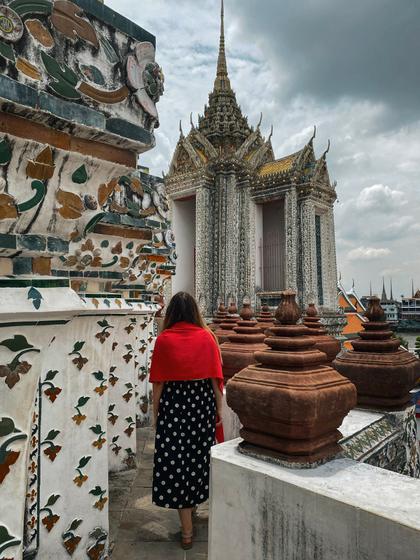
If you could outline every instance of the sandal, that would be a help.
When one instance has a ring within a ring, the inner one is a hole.
[[[181,533],[181,546],[183,549],[184,550],[190,550],[193,546],[193,533],[189,534],[187,534]]]

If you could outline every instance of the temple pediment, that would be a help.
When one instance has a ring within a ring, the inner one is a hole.
[[[169,175],[183,174],[197,171],[208,161],[205,152],[194,148],[190,141],[186,138],[181,138],[178,143],[170,168]]]

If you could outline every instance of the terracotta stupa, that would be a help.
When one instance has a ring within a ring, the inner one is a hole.
[[[222,344],[229,341],[229,335],[234,333],[233,328],[242,320],[238,313],[238,309],[236,303],[232,300],[230,304],[228,309],[228,313],[223,320],[218,326],[214,332],[218,339],[220,344]]]
[[[261,331],[256,320],[253,317],[253,312],[250,303],[245,303],[240,315],[242,321],[235,326],[232,334],[229,334],[228,341],[221,346],[223,362],[223,371],[226,382],[244,368],[251,364],[256,363],[254,353],[268,348],[264,343],[265,336]]]
[[[378,297],[371,297],[366,315],[369,321],[363,324],[364,329],[359,334],[360,338],[352,341],[353,350],[341,352],[333,364],[338,371],[349,379],[356,385],[358,393],[358,406],[366,408],[391,411],[404,409],[410,402],[410,396],[409,392],[415,385],[420,372],[420,362],[416,357],[400,347],[400,341],[393,337],[393,333],[385,319],[385,315]]]
[[[221,323],[225,320],[228,315],[228,313],[225,306],[223,302],[220,302],[218,309],[215,314],[213,318],[213,322],[209,325],[209,328],[214,331],[218,328]]]
[[[305,466],[324,461],[335,456],[341,449],[338,443],[342,436],[338,430],[344,418],[355,405],[357,398],[355,386],[325,363],[325,354],[315,348],[315,339],[308,336],[308,327],[296,324],[301,314],[295,300],[296,292],[288,291],[282,294],[282,302],[275,315],[281,325],[272,327],[271,336],[264,341],[271,348],[255,354],[258,364],[249,366],[234,376],[227,386],[227,403],[237,414],[243,426],[241,434],[244,440],[242,447],[253,453],[273,456],[288,463],[298,463]]]
[[[304,316],[303,321],[304,325],[309,329],[309,335],[315,337],[315,347],[327,355],[327,364],[331,365],[333,361],[341,350],[341,344],[337,339],[329,335],[327,330],[322,326],[315,304],[309,304]]]
[[[274,322],[275,320],[273,314],[272,314],[268,305],[264,304],[263,306],[262,304],[261,310],[258,316],[257,315],[258,326],[261,330],[264,333],[273,326],[274,326]]]

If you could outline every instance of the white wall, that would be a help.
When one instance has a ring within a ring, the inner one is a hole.
[[[186,291],[195,296],[195,284],[194,286],[195,274],[194,255],[196,239],[196,203],[195,198],[184,200],[174,200],[172,211],[172,224],[176,245],[176,250],[178,257],[176,269],[176,274],[172,281],[172,293],[174,294],[180,291]]]
[[[290,469],[242,455],[237,451],[238,440],[234,440],[212,448],[209,541],[209,560],[418,560],[420,548],[420,504],[417,498],[420,491],[420,481],[348,459],[338,459],[314,469]]]

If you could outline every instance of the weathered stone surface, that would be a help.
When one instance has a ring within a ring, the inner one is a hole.
[[[374,466],[418,479],[420,478],[420,450],[418,440],[418,433],[415,414],[415,406],[411,406],[402,411],[398,411],[381,413],[368,410],[357,409],[351,410],[340,427],[343,438],[340,443],[343,448],[344,456]]]
[[[211,470],[212,495],[210,508],[209,545],[209,560],[316,560],[398,560],[417,560],[420,547],[420,504],[412,497],[418,494],[419,481],[348,459],[336,460],[310,471],[288,469],[242,455],[237,452],[237,440],[213,448]]]
[[[223,302],[221,302],[213,318],[213,322],[209,325],[209,328],[214,331],[218,328],[221,323],[223,323],[225,318],[227,317],[228,313],[225,306]]]
[[[222,344],[221,347],[223,362],[223,371],[226,382],[237,373],[251,364],[256,363],[255,352],[265,350],[268,348],[264,343],[265,336],[261,331],[256,320],[251,320],[247,317],[254,315],[252,311],[247,305],[241,312],[240,316],[242,319],[233,329],[233,333],[228,335],[228,342]]]
[[[410,396],[409,392],[414,386],[420,374],[420,363],[418,359],[408,352],[400,348],[400,341],[393,336],[386,319],[378,297],[372,297],[366,315],[369,320],[364,326],[364,330],[359,333],[360,337],[352,342],[353,350],[341,352],[333,363],[335,368],[354,383],[357,388],[358,396],[358,406],[368,408],[382,410],[402,410],[410,404]]]
[[[271,312],[268,305],[263,305],[260,312],[257,316],[256,318],[258,322],[258,325],[262,331],[263,332],[265,333],[267,329],[268,329],[273,326],[274,326],[274,321],[275,321],[274,317]]]
[[[222,323],[219,323],[218,327],[214,332],[218,339],[220,344],[222,344],[229,341],[229,335],[233,334],[234,329],[239,321],[241,321],[241,318],[238,314],[238,309],[236,303],[232,301],[229,306],[227,314],[223,319]]]
[[[333,361],[341,350],[341,345],[339,341],[333,337],[329,335],[327,330],[322,326],[318,312],[314,304],[309,304],[306,314],[303,320],[304,324],[309,330],[309,335],[315,337],[316,340],[315,345],[316,348],[327,355],[327,361],[328,365],[331,365]]]
[[[330,458],[340,451],[338,442],[341,437],[338,428],[349,411],[356,403],[356,391],[354,385],[325,364],[325,355],[315,348],[315,340],[308,335],[308,329],[303,325],[295,325],[301,314],[295,300],[295,292],[283,292],[282,303],[275,316],[282,325],[271,328],[272,335],[264,341],[271,349],[254,354],[258,363],[250,366],[236,375],[227,386],[227,403],[238,415],[243,425],[241,435],[247,444],[270,450],[285,460],[297,463],[309,464]]]

